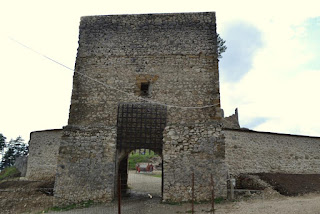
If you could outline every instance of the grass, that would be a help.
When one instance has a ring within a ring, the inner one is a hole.
[[[187,202],[178,202],[170,201],[166,201],[164,202],[159,202],[161,203],[171,205],[176,205],[180,206],[185,203],[189,203]]]
[[[155,177],[160,178],[162,178],[162,174],[161,173],[159,174],[153,174],[143,173],[145,174],[141,174],[143,175]]]
[[[220,204],[224,202],[226,200],[222,197],[217,197],[219,198],[215,198],[214,201],[215,204]],[[211,203],[211,200],[206,200],[202,201],[195,201],[194,204],[204,204]]]
[[[17,168],[12,166],[13,167],[9,167],[5,168],[2,172],[1,170],[0,176],[0,180],[2,180],[15,177],[19,177],[20,175],[20,173]]]
[[[137,163],[145,163],[150,162],[149,160],[154,157],[159,155],[156,154],[152,151],[150,151],[150,155],[148,150],[146,150],[146,154],[143,155],[138,153],[134,153],[129,155],[129,161],[128,159],[129,169],[131,170],[135,170],[135,167]]]
[[[57,206],[49,208],[41,212],[38,213],[48,213],[50,211],[56,211],[54,212],[63,211],[68,211],[73,209],[86,208],[90,207],[95,203],[91,200],[87,201],[85,201],[81,203],[77,204],[72,204],[64,206],[59,207]]]
[[[187,203],[191,203],[191,201],[179,202],[167,201],[165,202],[160,202],[162,203],[172,205],[181,205]],[[215,204],[220,204],[226,201],[225,200],[223,197],[219,197],[214,199]],[[210,200],[206,200],[204,201],[194,201],[194,204],[207,204],[212,202]]]
[[[150,176],[161,178],[162,178],[162,174],[154,174]]]
[[[219,197],[214,199],[215,204],[220,204],[226,201],[225,200],[223,197]]]

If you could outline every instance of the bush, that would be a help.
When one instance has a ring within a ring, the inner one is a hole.
[[[0,176],[0,181],[5,179],[17,177],[20,177],[20,173],[21,174],[18,170],[17,168],[12,166],[13,167],[8,167],[1,171]]]

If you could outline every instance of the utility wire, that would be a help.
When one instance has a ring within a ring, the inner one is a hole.
[[[128,96],[136,98],[147,102],[164,106],[171,108],[191,109],[201,109],[213,107],[219,105],[219,104],[208,105],[199,107],[195,106],[180,106],[167,104],[163,103],[137,96],[132,93],[129,93],[116,88],[109,85],[96,79],[89,76],[78,71],[76,73],[90,80],[100,84],[106,87],[117,91],[125,94]],[[10,37],[9,38],[9,39],[27,49],[61,66],[69,70],[74,71],[74,70],[63,64],[47,56],[20,42]]]

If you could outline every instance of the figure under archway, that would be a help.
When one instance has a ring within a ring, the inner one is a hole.
[[[136,197],[134,196],[143,197],[162,197],[163,177],[163,167],[162,156],[149,149],[143,149],[141,150],[134,150],[128,153],[121,153],[119,161],[118,176],[121,176],[121,195],[127,197]]]

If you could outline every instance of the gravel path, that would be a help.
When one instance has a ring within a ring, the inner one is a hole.
[[[229,203],[225,205],[220,206],[220,209],[217,210],[216,214],[258,214],[256,213],[263,214],[320,214],[320,195],[306,195],[308,196],[292,197],[284,197],[280,199],[260,200],[245,201],[234,203]]]
[[[128,183],[131,188],[131,197],[125,198],[122,201],[122,214],[175,214],[190,213],[191,209],[191,204],[174,205],[164,204],[161,203],[161,178],[153,177],[149,175],[141,174],[137,174],[134,172],[130,172],[129,180]],[[320,214],[320,194],[311,194],[298,197],[279,197],[268,199],[255,199],[237,202],[226,202],[215,206],[216,209],[215,214]],[[118,208],[117,201],[114,202],[106,205],[99,205],[89,208],[72,210],[65,212],[53,212],[56,214],[114,214],[118,213]],[[201,213],[206,214],[210,213],[211,204],[197,204],[195,207],[196,214],[200,214]],[[148,193],[154,196],[151,200],[148,196]]]
[[[285,197],[280,199],[262,200],[243,201],[241,202],[228,202],[216,205],[216,209],[215,214],[320,214],[320,195],[312,195],[314,196],[292,197]],[[122,208],[122,214],[148,214],[146,213],[155,214],[165,214],[190,213],[191,209],[191,204],[173,205],[163,204],[159,203],[159,198],[148,199],[146,198],[137,198],[134,200],[124,201]],[[53,212],[56,214],[109,214],[118,213],[117,206],[116,204],[110,204],[107,206],[99,206],[78,210],[73,210],[66,212]],[[196,214],[202,213],[203,214],[208,214],[210,209],[210,204],[203,204],[201,205],[196,205],[195,208]]]
[[[135,171],[129,171],[129,175],[128,184],[132,193],[136,193],[141,194],[145,193],[146,194],[150,194],[156,196],[161,196],[161,178],[152,176],[152,174],[140,173],[135,173]],[[158,174],[160,173],[155,173]]]

